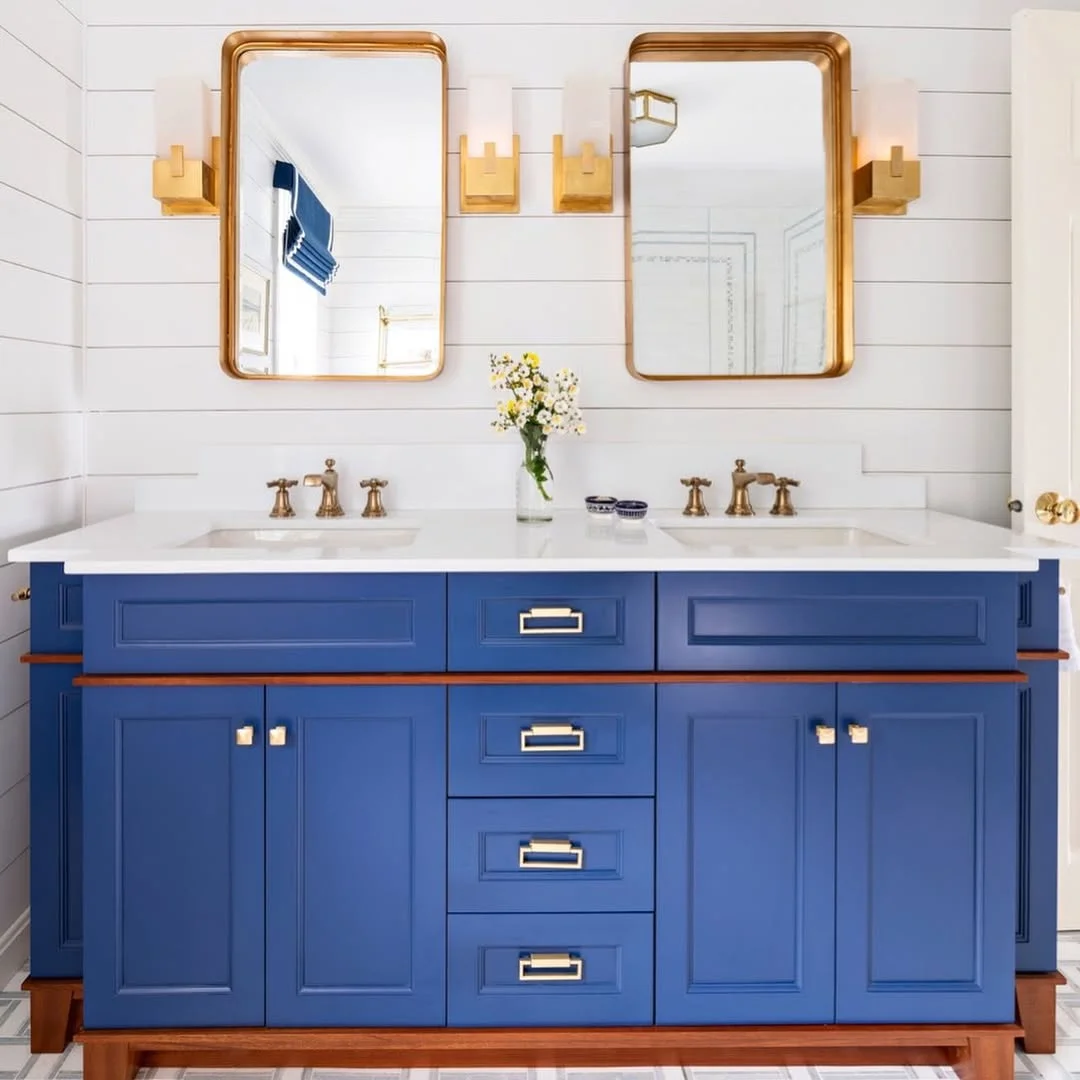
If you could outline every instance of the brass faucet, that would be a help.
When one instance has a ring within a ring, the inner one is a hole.
[[[295,512],[290,503],[289,492],[290,488],[297,486],[297,481],[282,477],[266,483],[267,488],[276,489],[274,504],[269,516],[275,519],[295,517]]]
[[[334,518],[344,516],[344,511],[339,502],[338,495],[338,486],[339,476],[334,467],[336,463],[334,459],[330,458],[325,461],[326,470],[319,474],[309,474],[304,476],[304,486],[311,487],[322,486],[322,496],[320,506],[316,513],[317,518]]]
[[[774,516],[795,516],[796,512],[790,498],[789,488],[801,486],[798,480],[785,477],[779,477],[774,480],[777,489],[774,504],[769,513]]]
[[[366,507],[362,513],[362,518],[380,518],[388,516],[381,498],[381,490],[387,486],[389,482],[375,478],[361,481],[360,487],[368,490]]]
[[[682,512],[684,516],[697,517],[708,516],[708,510],[704,503],[701,489],[711,487],[711,480],[695,476],[681,479],[681,484],[690,489],[687,504]]]
[[[737,459],[735,463],[735,470],[731,473],[732,485],[731,500],[725,512],[728,516],[753,516],[755,512],[750,501],[748,489],[750,484],[757,483],[765,485],[775,484],[775,474],[767,472],[746,472],[744,459]]]

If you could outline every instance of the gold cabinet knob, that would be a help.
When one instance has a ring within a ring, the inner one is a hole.
[[[1035,510],[1037,519],[1042,523],[1048,525],[1064,524],[1069,525],[1075,524],[1080,517],[1080,508],[1075,501],[1069,498],[1062,498],[1057,492],[1049,491],[1040,495],[1036,501]]]
[[[29,586],[20,589],[10,595],[10,599],[14,602],[21,602],[28,601],[31,597],[31,590]]]
[[[283,725],[279,725],[270,729],[269,734],[269,744],[274,747],[286,746],[287,736],[287,728]]]
[[[818,724],[815,729],[815,733],[818,743],[824,746],[830,745],[834,745],[836,741],[836,733],[835,729],[825,724]]]
[[[235,741],[237,746],[246,747],[253,746],[254,742],[255,729],[253,725],[245,725],[235,730]]]
[[[866,726],[855,723],[848,724],[848,734],[853,744],[867,744],[869,740],[869,730]]]

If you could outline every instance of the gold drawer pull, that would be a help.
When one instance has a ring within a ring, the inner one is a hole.
[[[270,729],[268,739],[270,746],[275,747],[285,746],[287,741],[287,728],[283,725],[279,725]]]
[[[520,731],[520,748],[522,752],[581,752],[585,750],[585,731],[570,724],[534,724]],[[539,738],[552,738],[555,737],[575,739],[573,743],[545,744],[533,744],[531,740]]]
[[[848,724],[848,733],[853,744],[867,744],[869,741],[869,731],[868,727],[855,723]]]
[[[583,960],[579,957],[573,957],[569,953],[547,954],[526,954],[519,958],[519,981],[580,982],[583,978]]]
[[[247,747],[253,746],[254,742],[255,729],[253,725],[246,725],[236,729],[235,736],[236,746]]]
[[[820,745],[834,745],[836,741],[836,730],[828,725],[822,724],[818,724],[815,729],[815,734]]]
[[[519,846],[519,869],[572,870],[581,870],[583,866],[583,848],[568,840],[534,839]],[[532,859],[533,855],[557,855],[570,856],[574,861]]]
[[[541,635],[582,634],[584,630],[584,614],[569,607],[558,607],[552,608],[534,607],[527,611],[519,613],[519,634],[524,635]],[[570,627],[532,627],[528,625],[530,620],[539,619],[571,619],[575,620],[575,625]]]

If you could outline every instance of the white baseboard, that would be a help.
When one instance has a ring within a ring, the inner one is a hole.
[[[15,921],[9,929],[0,936],[0,991],[4,987],[14,974],[24,967],[29,956],[30,938],[30,911],[28,907]]]

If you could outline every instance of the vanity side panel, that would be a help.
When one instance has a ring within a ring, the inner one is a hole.
[[[1040,561],[1038,572],[1018,574],[1018,648],[1022,650],[1056,650],[1059,646],[1058,622],[1059,608],[1058,588],[1059,580],[1059,564],[1055,561]]]
[[[86,635],[85,668],[88,673],[296,673],[445,671],[446,667],[446,577],[439,574],[371,574],[108,575],[87,577],[85,587]]]
[[[888,670],[1016,670],[1017,578],[1008,573],[661,573],[658,582],[658,651],[661,670],[815,671]]]
[[[65,574],[62,563],[33,563],[30,568],[31,596],[31,618],[30,641],[31,652],[41,654],[80,654],[83,648],[83,577]]]

